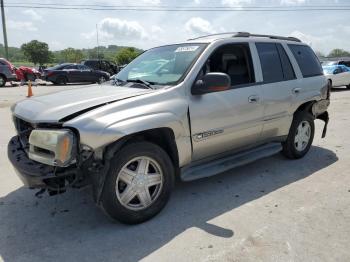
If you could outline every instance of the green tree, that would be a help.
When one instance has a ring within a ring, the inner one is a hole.
[[[61,56],[63,60],[63,61],[67,62],[78,63],[83,59],[84,59],[84,55],[82,51],[78,49],[70,48],[68,48],[61,51]]]
[[[33,40],[27,43],[26,43],[21,46],[21,50],[23,51],[25,57],[31,62],[35,65],[37,64],[42,65],[45,63],[49,62],[51,57],[52,57],[47,43],[38,41],[39,40]]]
[[[334,49],[329,53],[328,57],[341,57],[350,56],[350,52],[347,51],[342,49]]]
[[[132,47],[127,47],[120,49],[116,54],[114,60],[120,65],[128,64],[130,62],[137,57],[140,53],[139,51]]]

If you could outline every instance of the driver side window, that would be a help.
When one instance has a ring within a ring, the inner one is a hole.
[[[227,44],[222,46],[215,50],[206,62],[202,69],[198,78],[199,79],[209,72],[217,72],[226,73],[230,77],[231,81],[231,87],[242,87],[248,84],[255,82],[255,79],[252,61],[249,45],[246,43],[241,43],[239,44]]]

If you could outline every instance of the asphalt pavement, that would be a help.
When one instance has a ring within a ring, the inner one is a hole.
[[[27,87],[0,87],[0,261],[138,261],[304,261],[350,261],[350,141],[350,91],[343,88],[336,89],[332,94],[330,110],[330,120],[327,137],[321,140],[322,122],[317,121],[315,138],[311,151],[301,160],[288,160],[279,154],[210,178],[186,183],[178,182],[167,206],[157,217],[140,225],[129,226],[110,221],[94,204],[89,189],[71,190],[59,196],[51,197],[45,194],[41,199],[34,196],[37,191],[24,188],[15,173],[7,158],[7,142],[15,133],[10,114],[10,105],[21,99],[25,99]],[[71,85],[65,86],[49,86],[33,86],[34,96],[82,86]]]

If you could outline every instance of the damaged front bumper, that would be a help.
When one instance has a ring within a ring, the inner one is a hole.
[[[9,141],[8,146],[8,157],[14,168],[17,174],[24,184],[26,186],[32,189],[36,188],[43,189],[47,189],[51,193],[56,193],[64,191],[67,186],[73,186],[79,183],[84,179],[82,170],[76,166],[77,165],[63,168],[61,167],[56,167],[44,164],[32,160],[28,158],[27,152],[24,150],[22,145],[18,136],[15,136]]]

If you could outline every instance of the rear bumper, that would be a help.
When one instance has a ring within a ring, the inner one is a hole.
[[[66,180],[73,181],[77,174],[77,168],[58,168],[40,163],[29,159],[19,140],[18,136],[15,136],[9,141],[8,146],[8,157],[14,168],[18,176],[26,187],[32,188],[42,188],[54,190],[64,187]]]

